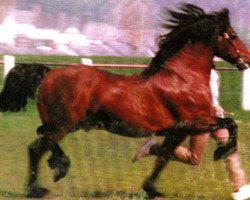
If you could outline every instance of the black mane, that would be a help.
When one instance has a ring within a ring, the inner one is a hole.
[[[229,19],[229,13],[228,9],[223,9],[219,12],[214,12],[210,14],[206,14],[204,10],[194,5],[190,4],[182,4],[178,11],[168,10],[167,12],[170,17],[165,23],[163,23],[162,27],[170,31],[170,32],[166,34],[159,37],[159,44],[158,42],[159,50],[155,56],[152,60],[149,67],[141,73],[147,77],[152,75],[159,71],[164,63],[166,59],[172,56],[181,49],[183,45],[190,41],[194,43],[197,42],[201,42],[208,45],[211,45],[211,40],[215,34],[221,35],[226,29],[230,24]],[[216,32],[214,31],[219,30]]]

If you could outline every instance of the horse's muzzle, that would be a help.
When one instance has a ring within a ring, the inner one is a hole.
[[[250,52],[248,53],[241,53],[236,62],[236,65],[239,70],[244,70],[249,68],[250,66]]]
[[[249,64],[250,62],[246,62],[245,59],[241,58],[240,57],[237,61],[236,67],[240,70],[240,71],[245,70],[249,68]]]
[[[245,70],[249,68],[249,64],[244,62],[245,63],[239,63],[235,66],[241,71]]]

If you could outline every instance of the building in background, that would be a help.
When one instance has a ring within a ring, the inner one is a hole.
[[[162,8],[174,9],[184,0],[123,0],[119,1],[111,0],[100,1],[94,0],[73,0],[69,1],[63,0],[15,0],[2,1],[0,5],[0,34],[5,37],[0,37],[0,53],[5,54],[56,54],[79,55],[103,55],[126,56],[153,56],[157,48],[156,40],[161,33],[160,23],[163,16]],[[225,7],[229,7],[233,26],[241,37],[247,42],[249,42],[250,34],[250,25],[248,19],[248,11],[250,8],[250,2],[246,0],[236,1],[231,2],[223,0],[223,1],[210,0],[209,2],[205,0],[187,0],[184,2],[193,3],[203,8],[208,11],[215,11]]]

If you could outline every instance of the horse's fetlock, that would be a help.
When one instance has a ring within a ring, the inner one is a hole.
[[[36,185],[32,185],[34,186],[29,186],[28,188],[28,192],[27,197],[30,198],[41,198],[45,196],[45,195],[49,193],[49,190],[45,188],[39,187]]]
[[[49,158],[48,163],[49,167],[54,171],[54,182],[55,182],[62,178],[66,176],[67,173],[70,166],[70,161],[68,157],[65,154],[61,156],[57,156],[53,155]]]

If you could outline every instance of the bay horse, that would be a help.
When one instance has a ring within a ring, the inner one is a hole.
[[[228,125],[227,120],[218,120],[213,113],[211,93],[209,83],[211,70],[213,66],[213,57],[217,56],[236,66],[241,70],[247,68],[250,61],[250,54],[248,50],[238,37],[230,24],[228,8],[220,11],[207,14],[203,9],[191,4],[182,4],[177,11],[169,10],[169,18],[163,26],[171,32],[160,37],[158,51],[148,67],[141,74],[128,76],[114,74],[92,67],[88,67],[81,65],[62,68],[51,70],[42,82],[39,92],[38,108],[42,124],[37,130],[38,138],[28,147],[29,157],[29,164],[28,197],[42,197],[49,193],[47,189],[38,185],[39,162],[46,152],[51,151],[52,155],[48,160],[49,167],[54,171],[54,181],[58,181],[66,175],[70,165],[70,160],[58,144],[66,135],[79,129],[87,131],[91,129],[103,129],[115,134],[130,137],[148,137],[154,134],[165,138],[164,144],[172,151],[183,139],[183,135],[201,134],[205,132],[211,132],[222,127],[227,127],[230,133],[235,135],[235,129]],[[144,183],[143,188],[151,199],[163,195],[155,189],[155,183],[166,162],[161,162],[156,164],[151,176]],[[168,140],[173,141],[169,145]],[[163,155],[168,160],[168,156]]]

